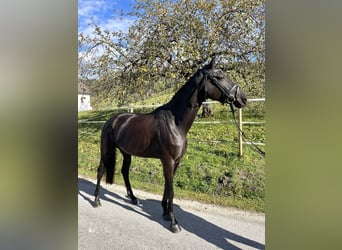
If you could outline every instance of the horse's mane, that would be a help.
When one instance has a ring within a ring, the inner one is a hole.
[[[196,73],[192,75],[186,83],[178,90],[167,104],[170,104],[178,101],[179,97],[183,97],[183,93],[187,91],[189,91],[189,94],[193,94],[192,93],[197,87],[198,82],[194,79],[196,78],[199,71],[196,72]]]
[[[199,76],[198,75],[199,70],[195,72],[186,82],[173,96],[170,100],[170,101],[154,110],[152,113],[156,112],[160,110],[168,109],[174,105],[183,101],[188,101],[185,99],[186,95],[184,93],[188,92],[189,96],[192,95],[193,91],[197,88],[198,80],[197,82],[195,78]]]

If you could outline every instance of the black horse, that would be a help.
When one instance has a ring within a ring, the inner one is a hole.
[[[240,109],[248,103],[245,95],[238,85],[228,80],[220,69],[214,69],[214,58],[210,63],[199,70],[181,87],[171,100],[166,104],[147,114],[122,113],[110,118],[105,124],[102,131],[101,140],[101,157],[100,164],[97,171],[97,185],[95,191],[95,207],[101,205],[99,197],[100,184],[102,176],[106,171],[106,183],[113,184],[115,168],[115,152],[117,147],[123,156],[122,172],[127,192],[133,204],[138,204],[138,199],[134,196],[129,179],[129,170],[132,155],[143,157],[159,158],[163,166],[163,170],[165,181],[164,193],[162,198],[163,216],[165,220],[171,220],[170,231],[179,233],[180,229],[173,212],[173,199],[174,195],[173,184],[173,177],[180,163],[182,157],[186,150],[187,140],[186,136],[195,118],[202,103],[208,98],[232,105],[233,104]]]

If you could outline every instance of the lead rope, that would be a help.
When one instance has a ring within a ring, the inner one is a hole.
[[[234,107],[232,103],[229,103],[231,110],[233,115],[234,121],[237,127],[239,132],[240,132],[243,137],[245,141],[247,141],[247,137],[246,136],[239,126],[235,116],[235,112]],[[258,152],[261,156],[265,157],[265,152],[258,147],[257,145],[252,142],[250,142],[252,146],[253,146],[257,153]]]

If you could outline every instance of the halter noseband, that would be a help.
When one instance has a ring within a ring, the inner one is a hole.
[[[237,84],[233,83],[233,85],[231,89],[228,89],[224,86],[219,83],[219,82],[209,71],[202,69],[202,72],[204,76],[204,79],[208,78],[210,79],[212,84],[216,86],[220,91],[227,95],[227,101],[228,103],[232,103],[234,100],[235,95],[239,92],[239,87]],[[207,94],[207,88],[205,85],[205,90],[206,94],[205,95]],[[235,93],[232,93],[233,89],[234,90],[236,89]]]

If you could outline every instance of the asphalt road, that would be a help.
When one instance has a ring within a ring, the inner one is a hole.
[[[140,205],[132,205],[126,196],[125,188],[118,185],[107,185],[102,182],[101,195],[102,207],[93,208],[95,182],[79,176],[78,181],[78,249],[100,250],[119,249],[144,249],[148,250],[155,249],[207,249],[265,249],[265,219],[264,214],[254,213],[226,208],[190,201],[174,199],[174,206],[175,215],[183,231],[175,234],[168,230],[169,222],[162,219],[162,209],[160,204],[161,196],[147,193],[133,189],[140,201]]]

